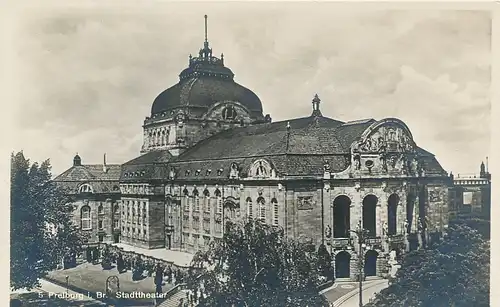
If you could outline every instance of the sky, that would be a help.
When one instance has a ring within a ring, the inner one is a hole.
[[[261,99],[265,114],[270,114],[274,121],[311,115],[311,101],[316,92],[321,99],[320,108],[324,116],[346,121],[369,118],[379,119],[394,117],[401,119],[409,126],[417,145],[433,153],[445,169],[454,173],[478,173],[481,160],[490,155],[491,13],[487,11],[361,9],[328,3],[226,3],[220,4],[172,3],[145,7],[102,6],[98,8],[24,9],[13,25],[12,63],[16,76],[11,80],[14,151],[22,150],[34,162],[50,158],[55,175],[72,166],[72,158],[78,151],[83,163],[101,163],[105,152],[109,163],[123,163],[139,155],[143,137],[142,122],[150,113],[153,100],[162,91],[178,82],[178,74],[187,66],[189,53],[196,55],[204,40],[204,14],[208,14],[208,37],[215,56],[224,53],[225,64],[235,73],[235,81],[254,91]]]

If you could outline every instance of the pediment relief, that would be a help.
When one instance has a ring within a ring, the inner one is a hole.
[[[250,168],[249,175],[249,177],[256,178],[276,178],[276,172],[275,170],[269,162],[263,159],[259,159],[254,162]]]
[[[361,139],[358,143],[353,145],[353,151],[361,153],[404,153],[413,152],[415,149],[415,144],[411,136],[404,127],[398,125],[393,123],[394,124],[388,124],[382,125],[375,129],[369,134]]]

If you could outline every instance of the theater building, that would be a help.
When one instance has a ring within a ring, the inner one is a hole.
[[[359,223],[369,231],[365,251],[365,274],[369,276],[385,276],[390,250],[404,252],[439,237],[448,224],[448,190],[452,181],[435,156],[415,143],[410,128],[397,118],[371,119],[357,119],[345,122],[324,116],[321,111],[321,100],[317,95],[310,101],[311,113],[302,117],[276,122],[263,113],[263,104],[255,93],[235,82],[233,72],[226,66],[223,55],[215,57],[207,39],[196,57],[189,56],[187,67],[179,74],[179,82],[159,94],[143,124],[144,141],[138,157],[121,165],[119,178],[113,177],[115,185],[119,180],[119,191],[112,185],[107,210],[109,217],[119,217],[119,237],[112,231],[117,227],[107,227],[106,242],[120,242],[148,249],[168,249],[192,252],[207,248],[209,242],[222,237],[225,222],[229,220],[258,219],[283,228],[287,236],[304,241],[327,245],[334,257],[337,278],[354,278],[357,268],[357,238],[351,232]],[[77,181],[82,184],[73,186],[76,192],[86,181]],[[115,203],[120,205],[117,210],[112,209]]]

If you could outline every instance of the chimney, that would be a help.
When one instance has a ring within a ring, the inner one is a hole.
[[[106,157],[106,153],[104,153],[103,168],[103,172],[107,173],[105,172],[107,172]]]

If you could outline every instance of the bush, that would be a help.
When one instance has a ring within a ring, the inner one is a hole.
[[[140,257],[137,257],[134,262],[134,266],[132,270],[132,280],[134,280],[134,281],[142,279],[145,268],[145,265],[143,261]]]
[[[118,254],[116,262],[117,264],[117,269],[119,273],[122,273],[126,269],[125,267],[125,263],[123,258],[121,254]]]
[[[102,259],[101,261],[101,265],[104,270],[108,270],[112,268],[112,256],[107,247],[103,251]]]
[[[327,250],[326,246],[323,244],[321,244],[318,249],[318,261],[317,259],[318,270],[320,274],[330,280],[334,277],[333,276],[332,272],[333,272],[331,255],[330,254]]]

